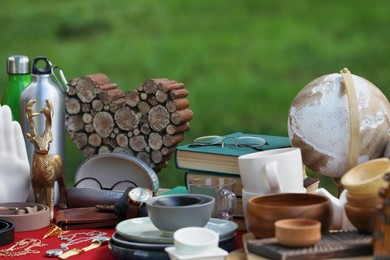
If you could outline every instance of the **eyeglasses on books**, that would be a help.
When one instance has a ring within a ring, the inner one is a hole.
[[[199,137],[194,140],[192,144],[189,145],[189,147],[210,146],[215,145],[219,145],[223,147],[227,145],[233,145],[236,147],[247,147],[255,149],[261,151],[263,146],[268,144],[268,142],[264,139],[260,137],[250,136],[244,136],[238,137],[228,136],[208,135],[210,136],[205,136]],[[228,139],[231,139],[235,142],[231,143],[227,142]]]

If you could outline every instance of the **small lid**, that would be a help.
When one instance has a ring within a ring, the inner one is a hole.
[[[39,56],[35,58],[34,57],[32,68],[32,74],[37,75],[50,75],[52,71],[52,65],[48,58],[43,56]],[[43,64],[41,63],[44,63],[44,67],[40,66]]]
[[[27,56],[19,55],[14,55],[7,58],[7,73],[10,74],[29,74],[31,71],[30,62],[28,57]]]

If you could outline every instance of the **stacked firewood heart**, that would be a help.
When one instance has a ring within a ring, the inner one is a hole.
[[[164,78],[146,80],[134,90],[127,92],[117,88],[117,84],[113,83],[105,74],[98,73],[92,75],[76,78],[69,81],[69,90],[65,95],[66,104],[65,113],[66,130],[73,141],[86,157],[108,152],[124,152],[129,153],[141,159],[147,163],[157,172],[166,167],[176,147],[184,138],[184,133],[190,129],[189,121],[193,118],[193,113],[189,108],[188,91],[182,83]]]

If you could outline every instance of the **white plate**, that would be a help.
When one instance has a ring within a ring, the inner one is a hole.
[[[104,188],[111,188],[115,183],[126,180],[134,182],[139,187],[148,188],[157,193],[159,186],[159,181],[157,176],[153,169],[145,162],[129,154],[112,152],[114,153],[109,153],[94,155],[83,162],[78,169],[75,175],[75,183],[84,178],[89,177],[95,178],[101,183]],[[92,187],[77,186],[81,188],[94,188]]]
[[[149,217],[141,217],[139,218],[135,218],[124,220],[117,224],[116,228],[116,232],[123,237],[131,241],[143,242],[152,243],[164,243],[169,244],[174,242],[173,237],[173,232],[164,232],[159,230],[154,226]],[[238,226],[235,222],[232,221],[213,218],[212,217],[205,227],[210,229],[218,233],[220,237],[220,239],[232,236],[234,235]]]
[[[146,250],[146,251],[150,250],[155,251],[161,250],[159,251],[164,251],[165,248],[174,245],[171,243],[148,243],[131,241],[124,238],[117,233],[114,233],[111,238],[111,239],[116,245],[121,246],[126,248],[135,249]]]
[[[111,239],[116,245],[127,248],[132,249],[148,250],[159,251],[157,250],[164,251],[165,247],[173,246],[173,243],[162,243],[138,242],[129,240],[121,236],[117,233],[116,232],[112,235]],[[235,233],[230,237],[228,237],[220,239],[219,242],[218,246],[223,249],[227,251],[231,251],[235,249],[236,243],[236,233]]]
[[[226,251],[218,247],[215,248],[207,251],[196,254],[192,254],[186,255],[180,254],[176,251],[175,247],[169,247],[165,248],[165,250],[170,256],[171,259],[178,260],[223,260],[229,253]]]

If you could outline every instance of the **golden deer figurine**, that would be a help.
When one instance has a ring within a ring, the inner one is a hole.
[[[46,107],[42,108],[39,113],[33,111],[33,106],[36,102],[35,98],[28,101],[25,111],[25,113],[30,125],[30,132],[26,133],[27,138],[34,146],[34,151],[32,165],[31,179],[35,200],[38,203],[46,204],[50,210],[50,216],[52,220],[54,216],[54,187],[55,181],[58,181],[60,192],[60,206],[65,207],[66,205],[66,190],[62,175],[63,171],[63,161],[60,154],[49,155],[50,144],[53,140],[51,129],[52,119],[54,112],[52,104],[49,100],[45,100]],[[35,126],[34,117],[40,114],[43,114],[46,120],[45,123],[45,128],[42,136],[39,136]]]

